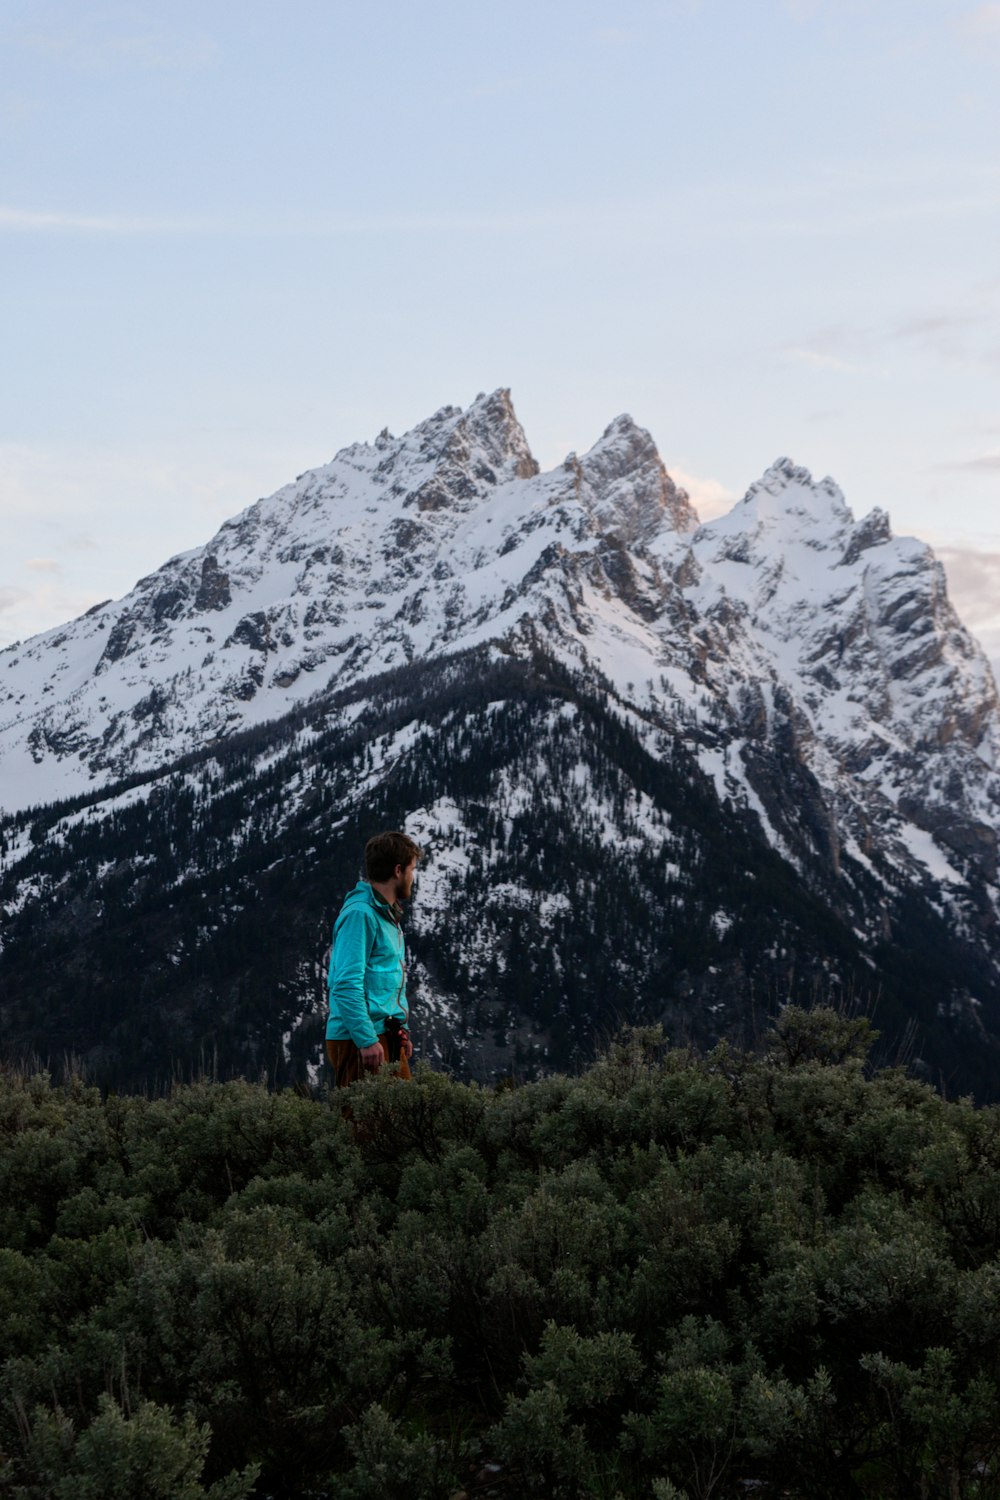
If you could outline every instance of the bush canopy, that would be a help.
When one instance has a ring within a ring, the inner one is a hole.
[[[456,1493],[556,1500],[727,1500],[738,1496],[884,1500],[1000,1498],[1000,1111],[945,1099],[898,1071],[869,1075],[867,1023],[786,1008],[761,1055],[671,1050],[657,1032],[629,1032],[584,1074],[489,1090],[421,1070],[410,1085],[385,1074],[320,1098],[238,1082],[178,1086],[166,1098],[126,1097],[9,1070],[0,1081],[0,1492],[17,1500],[293,1500],[441,1500]]]

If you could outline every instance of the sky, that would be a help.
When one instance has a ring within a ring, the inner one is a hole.
[[[856,515],[884,506],[897,534],[921,536],[939,552],[960,615],[1000,663],[1000,0],[508,0],[500,7],[448,0],[178,0],[94,5],[85,0],[0,0],[0,648],[122,593],[172,555],[205,542],[227,517],[353,442],[407,429],[439,408],[506,385],[542,467],[589,447],[623,410],[651,431],[671,474],[688,487],[703,519],[723,512],[780,454],[838,481]]]

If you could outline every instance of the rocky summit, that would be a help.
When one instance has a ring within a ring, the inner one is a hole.
[[[574,1066],[623,1021],[661,1021],[676,1041],[748,1040],[784,1001],[820,999],[872,1013],[886,1059],[986,1099],[1000,1093],[1000,704],[986,657],[950,607],[943,571],[925,544],[895,537],[882,510],[856,520],[837,486],[781,457],[726,516],[703,526],[645,431],[621,415],[588,452],[541,473],[504,389],[460,409],[447,406],[403,436],[354,445],[229,521],[207,545],[171,559],[123,598],[0,654],[0,1009],[9,1045],[50,1058],[76,1052],[111,1081],[136,1082],[211,1066],[287,1079],[317,1075],[326,934],[372,827],[402,825],[427,846],[409,922],[415,1031],[425,1056],[481,1078]]]

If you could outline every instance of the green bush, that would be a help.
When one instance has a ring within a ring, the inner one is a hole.
[[[178,1420],[153,1402],[142,1402],[133,1414],[123,1412],[109,1395],[99,1397],[97,1415],[78,1435],[73,1420],[61,1410],[36,1409],[30,1419],[21,1411],[23,1481],[11,1487],[12,1500],[244,1500],[252,1493],[258,1472],[252,1467],[205,1487],[199,1482],[210,1439],[208,1426],[199,1427],[189,1415]]]
[[[175,1496],[428,1500],[460,1490],[591,1500],[814,1497],[818,1500],[1000,1500],[1000,1111],[947,1102],[897,1071],[871,1075],[862,1057],[867,1028],[825,1012],[783,1012],[762,1056],[674,1051],[648,1030],[620,1039],[589,1072],[492,1092],[419,1069],[411,1085],[383,1076],[320,1099],[238,1083],[178,1087],[165,1099],[123,1098],[10,1073],[0,1076],[0,1492],[27,1500]]]

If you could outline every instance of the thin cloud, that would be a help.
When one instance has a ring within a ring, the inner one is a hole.
[[[975,629],[981,626],[1000,627],[1000,552],[979,551],[975,549],[943,546],[936,549],[936,555],[945,568],[949,583],[949,591],[959,613],[969,627]]]
[[[1000,680],[1000,552],[958,547],[938,546],[935,553],[945,569],[950,598],[962,622],[976,637],[990,661],[995,676]]]
[[[676,484],[687,492],[700,521],[706,522],[728,513],[739,497],[716,479],[697,476],[673,465],[668,465],[668,472]]]
[[[819,11],[821,7],[821,0],[783,0],[783,8],[792,19],[798,22],[804,22],[813,18]]]
[[[967,305],[913,314],[867,328],[838,325],[810,333],[797,342],[784,345],[780,351],[786,359],[847,374],[871,369],[875,361],[887,362],[903,351],[958,362],[979,370],[997,365],[997,329],[1000,317],[992,288],[970,298]]]
[[[960,18],[957,24],[960,34],[973,41],[989,38],[1000,38],[1000,4],[993,0],[983,3]]]
[[[124,215],[82,214],[58,210],[36,210],[0,204],[0,231],[5,229],[16,232],[79,232],[113,234],[182,233],[208,227],[178,220],[154,219]]]
[[[154,31],[134,32],[102,31],[95,25],[82,25],[23,33],[18,40],[22,48],[83,72],[109,72],[118,70],[164,72],[188,72],[201,70],[215,60],[218,49],[216,43],[205,34],[183,37],[168,36]]]
[[[984,298],[984,304],[974,310],[964,309],[908,318],[887,329],[886,338],[891,342],[901,343],[944,358],[976,366],[994,364],[996,356],[990,345],[995,338],[997,316],[995,308]]]
[[[995,680],[1000,684],[1000,627],[982,629],[978,632],[977,638],[989,661]]]
[[[1000,453],[987,453],[970,459],[939,463],[933,467],[939,472],[977,472],[991,475],[1000,472]]]
[[[465,214],[443,210],[426,213],[378,215],[275,223],[233,222],[176,218],[152,218],[122,214],[92,214],[61,210],[41,210],[0,203],[0,232],[29,233],[86,233],[116,235],[173,234],[217,235],[259,238],[328,238],[375,233],[445,234],[468,233],[519,233],[531,230],[590,228],[593,222],[593,209],[586,205],[546,208],[531,212]]]
[[[859,367],[855,363],[818,349],[799,346],[789,346],[782,351],[786,359],[794,362],[807,364],[816,368],[832,370],[841,373],[856,373]]]
[[[301,218],[263,219],[212,219],[94,212],[0,204],[0,232],[78,232],[130,234],[195,234],[267,239],[320,239],[371,234],[449,235],[464,234],[515,234],[550,231],[573,232],[595,239],[620,237],[620,224],[627,222],[637,238],[665,229],[672,216],[664,200],[655,194],[646,197],[569,200],[526,209],[518,202],[481,212],[457,211],[443,203],[414,211],[332,216],[313,211]],[[916,212],[940,219],[950,211],[970,208],[995,210],[999,175],[994,185],[972,198],[919,204],[878,206],[850,217],[846,212],[838,216],[837,229],[854,231]],[[758,203],[741,218],[741,233],[771,237],[791,233],[828,235],[830,229],[823,216],[788,221],[778,206],[764,214]],[[470,89],[470,97],[524,88],[525,80],[491,80]],[[691,233],[711,234],[711,204],[707,216]],[[816,340],[808,339],[807,347],[817,348]]]
[[[898,226],[917,221],[935,221],[938,225],[949,218],[964,219],[971,215],[993,215],[996,207],[996,196],[988,188],[978,192],[958,193],[943,189],[940,193],[908,198],[891,194],[881,202],[843,208],[832,223],[822,211],[808,217],[799,214],[788,218],[780,208],[768,216],[747,217],[740,219],[740,232],[744,235],[750,231],[770,237],[792,235],[824,238],[843,237],[888,226]]]
[[[875,346],[871,333],[850,325],[839,323],[815,328],[804,337],[784,346],[782,352],[789,356],[806,358],[810,362],[816,363],[816,357],[841,361],[852,366],[858,361],[871,355]]]
[[[56,559],[45,557],[26,559],[23,565],[25,569],[36,573],[57,574],[61,571],[61,565]]]
[[[830,408],[810,412],[804,415],[803,420],[814,424],[822,424],[831,421],[844,419],[844,408]]]
[[[946,333],[963,332],[971,326],[977,326],[980,320],[978,316],[970,312],[951,312],[925,316],[912,317],[901,321],[892,329],[892,336],[901,339],[919,339]]]
[[[22,94],[5,91],[0,93],[0,123],[10,127],[16,127],[22,125],[41,114],[42,106],[38,100],[30,98]]]
[[[26,590],[8,586],[0,586],[0,612],[5,612],[15,607],[28,597]]]

